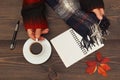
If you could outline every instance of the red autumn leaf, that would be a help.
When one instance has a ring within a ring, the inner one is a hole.
[[[98,52],[97,54],[96,52],[96,57],[98,61],[101,61],[103,57],[102,56],[100,52]]]
[[[95,66],[91,66],[87,67],[86,71],[88,74],[92,74],[95,73],[96,69],[97,71],[97,66],[93,65]]]
[[[97,62],[95,61],[88,61],[85,63],[89,66],[96,66],[97,64]]]
[[[88,74],[92,74],[96,71],[97,67],[97,62],[95,61],[87,61],[86,63],[88,66],[86,70],[86,71]]]
[[[100,64],[100,65],[105,71],[109,71],[111,69],[109,65],[107,64]]]
[[[107,63],[111,60],[110,59],[105,57],[105,58],[101,55],[102,54],[98,52],[97,54],[96,52],[96,60],[88,61],[86,63],[88,66],[86,70],[87,73],[91,74],[95,73],[96,70],[99,71],[97,72],[103,76],[107,76],[107,72],[105,71],[109,71],[111,69],[109,65],[105,63]]]
[[[108,58],[103,58],[101,62],[102,63],[104,64],[110,61],[110,59]]]
[[[98,66],[98,73],[102,75],[103,76],[107,76],[107,74],[105,70],[100,66]]]

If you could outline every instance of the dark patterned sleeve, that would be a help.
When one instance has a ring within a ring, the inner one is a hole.
[[[104,8],[104,4],[103,0],[79,0],[81,6],[81,10],[86,11],[84,12],[89,12],[94,9],[97,8]]]
[[[96,25],[96,21],[89,15],[84,12],[80,9],[80,5],[78,1],[79,0],[46,0],[46,1],[51,8],[65,21],[68,26],[69,24],[69,27],[73,28],[77,33],[83,37],[81,41],[79,42],[83,43],[82,45],[87,49],[89,48],[92,43],[93,45],[95,41],[96,43],[96,39],[95,39],[99,34],[99,38],[102,42],[101,38],[102,40],[102,36]],[[95,33],[95,36],[91,37],[92,33],[93,34]],[[98,31],[97,35],[95,32]]]
[[[94,13],[90,12],[94,9],[97,8],[104,8],[104,4],[103,0],[79,0],[81,8],[82,11],[87,12],[98,24],[99,22],[99,20]],[[108,18],[104,15],[103,14],[103,19],[101,21],[100,25],[99,25],[101,29],[103,35],[109,34],[107,32],[109,28],[110,24],[110,22]]]
[[[29,29],[35,29],[39,28],[44,29],[48,27],[46,17],[46,13],[45,9],[46,11],[45,4],[44,0],[23,0],[23,4],[21,12],[23,19],[24,26],[26,30]]]

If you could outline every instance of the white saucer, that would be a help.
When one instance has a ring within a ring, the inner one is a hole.
[[[46,39],[45,39],[42,41],[35,41],[31,39],[28,39],[25,43],[23,47],[23,55],[27,61],[33,64],[41,64],[45,62],[50,58],[51,54],[51,46],[48,40]],[[41,44],[42,48],[42,51],[38,54],[37,55],[33,54],[30,50],[30,46],[34,43],[36,43],[36,42],[40,44]]]

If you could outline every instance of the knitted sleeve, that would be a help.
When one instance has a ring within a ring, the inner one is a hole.
[[[46,7],[45,9],[45,4],[44,0],[23,0],[23,4],[21,12],[23,19],[24,26],[26,30],[29,29],[35,29],[39,28],[44,29],[48,27],[46,17],[46,12],[45,11]]]
[[[96,8],[104,8],[104,4],[103,0],[79,0],[80,4],[82,10],[86,12],[90,12],[92,10]]]

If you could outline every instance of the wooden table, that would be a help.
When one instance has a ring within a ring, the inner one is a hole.
[[[92,54],[80,61],[68,68],[65,68],[65,67],[62,62],[55,50],[56,49],[52,48],[52,54],[49,60],[45,63],[41,65],[33,65],[27,62],[24,58],[22,53],[22,49],[25,41],[28,38],[22,24],[22,19],[20,15],[20,11],[22,2],[21,0],[0,0],[0,80],[49,80],[48,78],[48,74],[52,75],[53,73],[48,69],[51,69],[58,73],[58,80],[120,80],[120,58],[120,45],[120,26],[119,28],[120,22],[120,0],[105,0],[106,14],[109,18],[111,21],[111,25],[110,29],[111,33],[110,36],[106,37],[109,39],[106,41],[105,42],[105,47],[99,50],[105,57],[109,57],[111,60],[109,64],[111,66],[112,70],[110,71],[108,71],[108,77],[103,77],[96,72],[95,74],[91,75],[86,74],[85,70],[87,66],[86,66],[85,62],[88,60],[94,59],[95,57],[95,53]],[[49,40],[61,33],[69,28],[49,6],[48,8],[48,19],[50,31],[45,37]],[[17,38],[16,48],[14,50],[10,50],[9,48],[10,44],[10,40],[11,40],[15,25],[17,21],[17,20],[21,20],[20,27]]]

